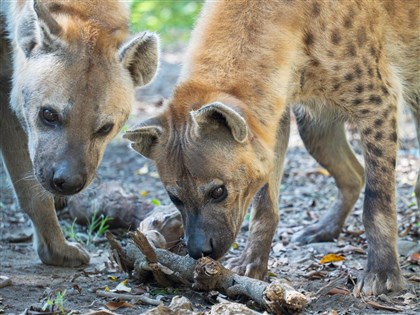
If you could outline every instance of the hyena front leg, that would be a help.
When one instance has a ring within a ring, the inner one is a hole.
[[[371,103],[369,107],[360,106],[357,121],[363,143],[366,173],[366,184],[363,211],[363,219],[368,245],[368,258],[366,272],[355,288],[355,294],[358,295],[362,292],[367,295],[376,295],[389,291],[400,290],[404,284],[400,272],[397,248],[397,229],[395,171],[397,148],[397,111],[396,98],[392,97],[384,85],[384,92],[378,91],[367,99]]]
[[[271,245],[279,220],[278,206],[279,188],[279,184],[282,176],[284,159],[289,139],[290,129],[290,115],[288,110],[283,116],[279,123],[277,134],[276,155],[275,168],[271,174],[269,180],[261,189],[255,197],[250,220],[249,238],[245,249],[240,257],[232,259],[228,261],[228,267],[237,272],[256,279],[263,279],[266,275],[269,256]]]
[[[345,135],[344,123],[338,120],[326,121],[319,123],[319,117],[313,119],[301,112],[296,110],[295,114],[300,134],[303,141],[308,151],[317,161],[321,165],[326,168],[335,180],[338,190],[336,201],[328,211],[317,223],[311,225],[294,235],[292,240],[303,244],[317,242],[331,241],[338,237],[344,224],[345,220],[358,198],[361,190],[364,184],[364,171],[349,145]]]
[[[7,103],[7,97],[2,98],[0,94],[0,101],[3,101],[0,120],[0,125],[2,129],[0,140],[0,145],[4,162],[11,179],[20,206],[23,211],[28,214],[32,221],[34,228],[34,245],[42,262],[46,264],[61,266],[77,266],[89,263],[89,255],[79,244],[66,242],[55,213],[53,197],[49,194],[47,195],[45,191],[35,179],[33,175],[32,164],[28,152],[28,147],[26,135],[14,114],[8,108]]]

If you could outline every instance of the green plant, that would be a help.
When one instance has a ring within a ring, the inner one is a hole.
[[[44,304],[42,308],[43,311],[48,311],[53,312],[57,309],[61,314],[65,315],[66,314],[66,310],[64,308],[64,299],[66,292],[66,290],[62,291],[64,292],[58,291],[55,298],[49,297],[45,303]]]
[[[90,220],[88,218],[88,226],[87,230],[88,238],[89,236],[88,241],[98,238],[104,234],[109,228],[109,226],[108,222],[110,222],[113,218],[106,216],[105,217],[102,213],[99,217],[98,215],[98,211],[96,208]]]
[[[78,236],[75,230],[75,224],[77,220],[77,218],[75,218],[72,223],[70,227],[65,227],[64,229],[64,233],[68,239],[75,241],[78,241]]]
[[[189,34],[195,22],[197,16],[201,9],[203,1],[197,0],[161,0],[157,1],[133,0],[131,6],[131,22],[133,31],[137,31],[148,30],[158,32],[164,44],[168,44],[176,42],[184,42],[188,40]]]

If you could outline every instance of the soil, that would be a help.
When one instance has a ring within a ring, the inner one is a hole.
[[[307,295],[310,301],[303,314],[384,314],[398,311],[402,314],[418,314],[420,310],[419,261],[415,253],[420,251],[419,238],[419,210],[414,198],[413,189],[420,163],[413,122],[408,114],[402,116],[401,140],[397,167],[398,187],[398,212],[400,241],[399,245],[400,261],[407,286],[403,292],[375,297],[355,298],[350,294],[359,273],[363,271],[366,261],[366,241],[363,233],[362,214],[363,193],[347,220],[343,232],[336,242],[298,246],[290,242],[293,233],[316,221],[335,200],[337,191],[333,178],[312,159],[306,151],[299,137],[294,122],[281,189],[280,209],[281,219],[272,246],[269,264],[269,278],[287,278],[293,287]],[[56,296],[56,292],[66,290],[64,304],[65,310],[83,313],[95,310],[105,309],[111,298],[98,297],[95,292],[99,289],[113,289],[127,277],[109,259],[108,245],[102,236],[90,239],[87,227],[76,224],[71,230],[73,220],[67,208],[57,213],[67,237],[74,235],[84,242],[91,254],[91,262],[88,267],[77,269],[52,267],[41,264],[31,245],[32,232],[30,222],[25,214],[19,211],[8,182],[3,166],[0,170],[0,276],[8,276],[13,284],[0,289],[0,314],[21,314],[31,306],[45,303],[48,297]],[[95,192],[101,184],[111,182],[129,194],[135,195],[146,207],[139,207],[139,216],[144,216],[143,209],[151,209],[159,202],[164,205],[169,204],[169,199],[159,180],[153,164],[130,149],[128,143],[119,136],[107,148],[95,181],[84,194]],[[137,91],[137,101],[126,128],[132,127],[136,122],[153,114],[160,110],[163,98],[169,97],[179,72],[182,53],[164,53],[159,75],[152,84]],[[160,288],[152,283],[138,283],[129,279],[127,285],[136,293],[146,292],[151,297],[167,304],[174,295],[183,295],[192,300],[195,311],[204,311],[210,308],[213,300],[207,294],[193,291],[187,288]],[[227,256],[238,255],[243,249],[247,238],[248,222],[246,219],[239,235]],[[116,309],[117,314],[139,314],[154,306],[134,303],[133,307]],[[349,139],[357,155],[361,159],[360,142],[353,127],[349,124]],[[321,264],[320,260],[328,253],[335,253],[344,256],[344,261]],[[125,229],[112,230],[123,239]],[[86,209],[86,213],[92,213],[92,208]]]

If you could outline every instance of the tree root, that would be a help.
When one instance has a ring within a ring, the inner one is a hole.
[[[124,262],[124,270],[133,270],[136,278],[143,279],[151,271],[159,284],[165,286],[182,283],[191,287],[195,290],[204,291],[216,290],[230,297],[245,296],[253,300],[272,314],[288,314],[301,311],[307,303],[307,298],[302,294],[283,281],[266,282],[239,275],[223,267],[221,263],[205,256],[197,261],[188,256],[180,256],[166,250],[152,247],[146,237],[141,231],[138,230],[134,233],[129,233],[135,244],[129,244],[124,248],[115,245],[116,240],[110,241],[113,252],[120,256],[119,260]],[[113,239],[112,234],[107,235],[108,240]]]

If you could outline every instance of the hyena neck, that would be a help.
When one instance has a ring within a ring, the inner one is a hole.
[[[276,128],[286,106],[287,92],[291,75],[295,48],[298,41],[291,33],[290,21],[285,18],[283,25],[270,9],[270,1],[251,1],[243,7],[242,12],[235,12],[236,8],[227,1],[222,2],[207,3],[211,8],[198,22],[197,26],[193,33],[182,71],[177,93],[182,95],[183,107],[205,106],[217,93],[230,96],[236,100],[249,126],[251,133],[260,139],[267,147],[274,148],[276,139]],[[273,38],[273,32],[268,30],[273,24],[283,30]],[[197,99],[197,93],[192,93],[192,86],[200,87],[201,99]],[[193,99],[189,103],[185,101],[185,97],[190,92]],[[219,99],[213,99],[211,101],[223,101]],[[174,104],[178,103],[175,96]]]

